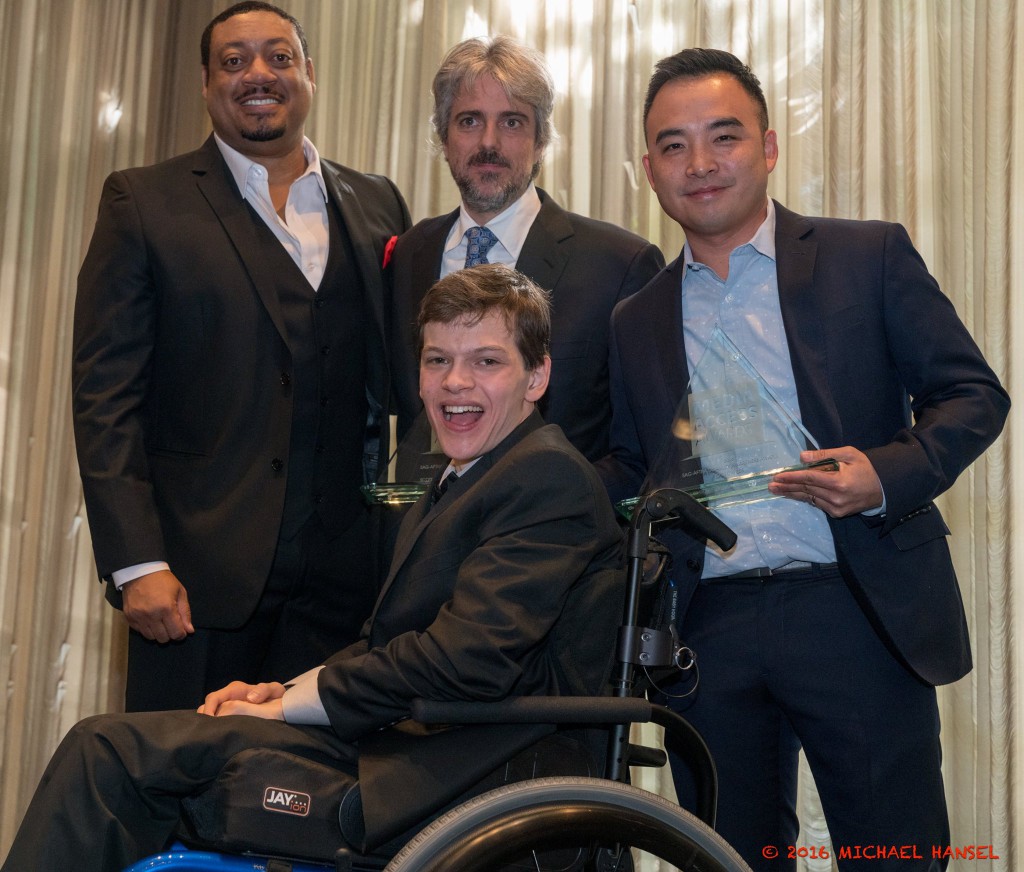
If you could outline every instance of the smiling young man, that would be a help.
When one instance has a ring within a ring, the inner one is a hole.
[[[699,727],[715,757],[719,778],[718,830],[756,870],[795,869],[785,852],[799,836],[795,807],[798,750],[803,747],[814,775],[834,845],[943,845],[950,839],[940,767],[939,719],[934,685],[956,681],[972,667],[966,620],[945,537],[949,532],[933,500],[999,435],[1010,403],[1005,392],[899,224],[803,217],[767,197],[767,183],[779,155],[760,84],[749,68],[724,50],[688,49],[658,63],[648,89],[644,115],[647,177],[663,208],[685,230],[686,244],[678,259],[613,314],[611,348],[612,454],[597,465],[614,499],[633,496],[658,457],[697,364],[716,326],[728,336],[823,449],[802,454],[803,461],[834,457],[839,469],[780,473],[769,487],[780,498],[716,511],[738,534],[737,546],[727,554],[703,542],[672,540],[681,637],[697,654],[701,682],[672,689],[668,702]],[[878,868],[945,868],[925,852],[922,863],[879,861]],[[685,804],[691,792],[686,770],[674,762],[677,790]]]
[[[202,90],[214,132],[199,150],[153,166],[113,173],[104,187],[95,232],[80,273],[74,325],[73,396],[76,445],[98,572],[130,626],[126,704],[129,711],[191,706],[232,677],[268,679],[294,674],[356,638],[375,597],[361,484],[371,481],[388,396],[381,263],[386,242],[410,223],[399,191],[383,177],[364,175],[321,158],[303,131],[315,90],[315,73],[300,23],[268,3],[245,2],[226,9],[211,21],[201,38]]]
[[[452,48],[441,63],[433,82],[434,109],[432,122],[442,152],[462,196],[459,210],[424,220],[399,239],[390,262],[393,320],[392,348],[400,430],[404,431],[419,412],[416,314],[423,295],[438,278],[476,263],[500,263],[514,268],[553,293],[550,385],[539,404],[546,420],[561,427],[571,442],[590,460],[607,452],[610,414],[607,375],[608,322],[613,305],[642,287],[664,264],[660,251],[643,239],[616,226],[565,211],[534,183],[553,135],[554,87],[543,58],[535,51],[507,37],[469,39]]]
[[[235,682],[209,695],[200,710],[98,716],[72,728],[46,770],[1,872],[75,868],[86,857],[89,870],[112,872],[162,849],[178,825],[182,799],[204,792],[234,755],[256,748],[308,757],[360,778],[365,837],[371,847],[393,837],[467,790],[518,752],[554,730],[554,726],[497,725],[428,733],[382,729],[409,717],[411,700],[499,700],[512,695],[588,695],[600,692],[607,677],[622,600],[621,535],[599,477],[556,426],[545,424],[535,408],[548,378],[549,307],[546,295],[526,278],[500,265],[464,270],[441,281],[426,295],[420,316],[423,398],[439,439],[461,476],[438,500],[428,493],[404,516],[389,574],[361,639],[288,684]],[[302,844],[275,848],[306,856],[325,847]],[[341,838],[323,854],[332,858]]]

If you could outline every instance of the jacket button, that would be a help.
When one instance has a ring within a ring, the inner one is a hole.
[[[320,405],[323,407],[327,407],[329,404],[329,398],[326,397],[322,397],[320,401]]]
[[[330,346],[328,345],[324,345],[321,350],[321,352],[323,356],[327,356],[329,354],[330,350]]]
[[[280,381],[281,385],[286,386],[290,385],[291,381],[290,373],[286,372],[282,372],[280,377]]]
[[[693,572],[697,572],[701,570],[701,564],[694,560],[695,559],[689,558],[686,563],[688,569]]]
[[[282,460],[278,458],[274,458],[271,462],[272,469],[276,472],[282,471],[284,465]]]
[[[318,492],[313,498],[313,502],[318,505],[322,504],[324,501],[324,496]]]

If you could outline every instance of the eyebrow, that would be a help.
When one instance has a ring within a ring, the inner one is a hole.
[[[482,346],[470,349],[466,352],[467,354],[494,353],[505,353],[509,350],[500,345],[498,346]],[[452,353],[440,346],[433,346],[427,345],[423,347],[423,353],[437,353],[449,355]]]
[[[261,49],[283,45],[294,51],[296,47],[285,37],[273,37],[261,43],[259,47]],[[229,49],[248,49],[251,44],[245,40],[235,40],[218,46],[219,51],[223,51]]]
[[[727,116],[713,121],[707,126],[707,130],[712,131],[718,130],[726,128],[744,127],[743,123],[737,118],[733,116]],[[659,131],[656,136],[655,143],[660,143],[663,139],[675,136],[683,136],[686,131],[682,128],[677,127],[675,128],[669,128]]]

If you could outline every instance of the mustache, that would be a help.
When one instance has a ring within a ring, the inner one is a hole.
[[[510,168],[510,164],[497,150],[481,150],[471,157],[467,163],[471,166],[482,164],[495,165],[506,168]]]
[[[237,98],[239,100],[245,100],[254,97],[273,97],[279,99],[283,99],[283,95],[272,88],[268,86],[256,86],[248,89]]]

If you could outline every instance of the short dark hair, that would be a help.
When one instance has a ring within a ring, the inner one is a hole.
[[[501,264],[484,264],[451,273],[433,285],[423,298],[418,317],[418,349],[422,353],[424,328],[428,323],[477,325],[489,312],[496,311],[502,315],[528,370],[533,370],[542,365],[550,346],[550,294],[521,273]]]
[[[648,116],[657,93],[669,82],[681,79],[701,78],[719,73],[731,75],[756,102],[762,134],[768,130],[769,124],[767,103],[759,80],[749,67],[732,54],[724,50],[701,48],[690,48],[657,62],[649,83],[644,105],[643,120],[645,131]]]
[[[224,10],[210,21],[202,33],[200,46],[201,56],[201,63],[204,68],[209,68],[211,38],[214,27],[235,16],[253,12],[268,12],[276,15],[290,23],[293,27],[299,40],[303,55],[303,60],[307,60],[309,56],[307,39],[302,26],[297,19],[282,9],[269,3],[258,0],[244,0]]]
[[[507,36],[500,35],[490,39],[476,38],[464,40],[449,50],[437,70],[432,85],[434,104],[432,122],[437,138],[446,145],[453,104],[462,88],[471,87],[481,75],[491,75],[502,87],[510,99],[530,106],[534,112],[536,145],[544,150],[555,135],[551,119],[555,95],[554,84],[544,58],[539,52]]]

